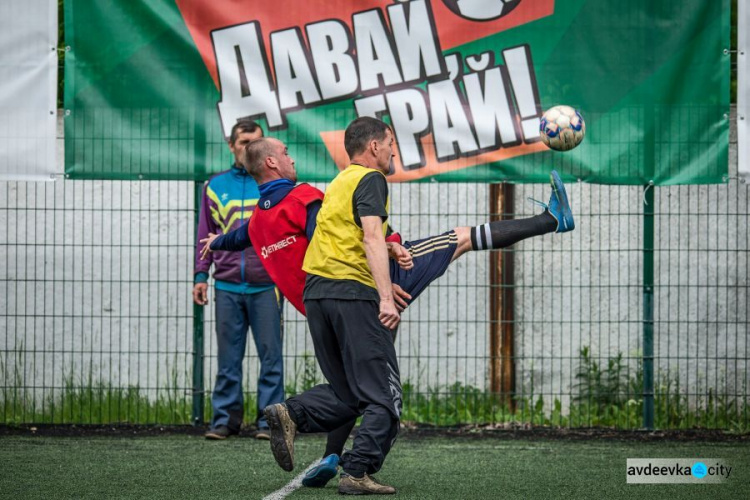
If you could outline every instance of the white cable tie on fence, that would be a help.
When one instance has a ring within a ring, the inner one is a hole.
[[[648,204],[646,198],[646,194],[650,188],[651,189],[654,185],[654,184],[653,180],[650,180],[646,188],[643,193],[643,204],[647,206],[648,206]]]

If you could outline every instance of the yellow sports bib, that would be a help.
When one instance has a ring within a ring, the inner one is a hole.
[[[303,268],[307,273],[331,279],[344,280],[354,280],[371,287],[377,288],[367,261],[363,239],[364,233],[361,227],[356,224],[354,217],[353,194],[363,177],[376,170],[353,164],[337,175],[327,189],[323,203],[317,217],[317,225],[304,259]],[[383,222],[383,231],[385,236],[388,224]],[[386,211],[390,210],[386,202]]]

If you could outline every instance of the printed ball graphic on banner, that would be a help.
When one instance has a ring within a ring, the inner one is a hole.
[[[569,106],[559,105],[548,109],[542,116],[540,120],[540,134],[543,142],[550,148],[557,151],[567,151],[573,149],[581,143],[585,135],[585,122],[580,112]]]
[[[475,21],[490,21],[506,15],[518,6],[522,0],[443,0],[446,6],[454,13],[464,18]]]

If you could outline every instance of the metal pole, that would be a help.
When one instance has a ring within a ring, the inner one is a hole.
[[[204,422],[204,401],[205,397],[204,390],[204,306],[195,304],[193,306],[193,385],[192,392],[193,396],[192,407],[192,421],[193,425],[202,425]],[[196,230],[194,234],[197,234],[197,229],[199,217],[203,183],[199,181],[195,181],[195,224]]]
[[[193,382],[192,421],[193,425],[204,425],[204,403],[205,399],[204,380],[204,306],[193,304]],[[194,214],[195,228],[194,235],[196,235],[199,221],[203,183],[202,178],[206,176],[206,122],[205,118],[208,98],[206,94],[208,90],[199,93],[200,98],[196,105],[194,131],[194,166],[195,170],[194,203]],[[201,80],[201,75],[196,75],[196,86]]]
[[[491,312],[490,335],[490,382],[491,392],[499,395],[511,411],[515,412],[515,377],[514,342],[514,262],[512,250],[490,251],[490,290]],[[512,184],[503,183],[490,185],[491,220],[511,220],[514,203],[514,188]]]
[[[654,430],[654,376],[653,372],[654,356],[654,194],[655,188],[650,184],[645,187],[644,198],[644,224],[643,271],[643,427],[648,430]]]
[[[644,187],[643,199],[644,207],[643,234],[643,333],[643,427],[648,430],[654,430],[654,273],[654,215],[655,209],[654,200],[655,196],[654,179],[656,159],[656,147],[655,142],[656,130],[656,106],[655,91],[653,86],[647,86],[644,92],[644,103],[643,107],[645,128],[644,133],[643,168],[648,183]],[[654,64],[656,48],[654,41],[653,30],[646,30],[646,46],[651,47],[652,51],[646,64]],[[647,2],[647,10],[655,14],[654,2]]]

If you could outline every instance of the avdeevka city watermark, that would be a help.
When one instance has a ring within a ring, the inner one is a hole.
[[[704,458],[700,459],[679,458],[661,459],[651,459],[640,458],[636,459],[627,459],[627,484],[664,484],[687,483],[697,484],[720,483],[729,479],[732,474],[732,467],[728,465],[721,459]]]

